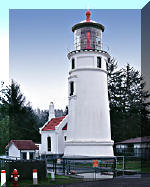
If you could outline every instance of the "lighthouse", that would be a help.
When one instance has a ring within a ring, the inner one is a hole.
[[[67,139],[65,145],[64,156],[67,157],[87,156],[90,157],[114,157],[113,148],[113,142],[111,139],[111,129],[110,122],[109,103],[108,96],[107,73],[107,65],[109,62],[110,55],[102,49],[102,34],[104,31],[104,27],[103,25],[91,20],[91,12],[87,10],[86,15],[86,20],[74,25],[72,28],[74,35],[74,51],[69,52],[68,56],[71,66],[69,73],[68,82],[68,99],[69,97],[68,116]]]

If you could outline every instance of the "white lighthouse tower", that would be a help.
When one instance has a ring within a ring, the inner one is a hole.
[[[94,21],[90,20],[91,11],[86,11],[86,20],[77,24],[72,27],[72,31],[74,32],[74,44],[75,50],[69,53],[68,56],[71,64],[71,68],[68,79],[69,83],[69,107],[67,136],[67,140],[65,146],[64,156],[68,157],[73,156],[105,157],[114,157],[113,148],[113,142],[111,139],[110,118],[109,109],[108,93],[107,78],[107,64],[110,57],[108,53],[102,49],[102,33],[104,30],[104,26]]]

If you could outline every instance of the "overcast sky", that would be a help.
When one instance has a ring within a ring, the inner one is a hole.
[[[64,109],[68,102],[68,97],[67,80],[69,68],[69,62],[67,58],[68,49],[73,51],[73,34],[71,29],[73,25],[81,21],[85,20],[85,14],[86,10],[34,10],[27,10],[10,10],[9,28],[10,50],[10,78],[13,78],[16,82],[20,84],[22,92],[23,92],[27,99],[32,104],[33,108],[48,109],[49,102],[53,101],[56,108]],[[109,47],[111,56],[116,58],[119,64],[119,67],[123,67],[127,62],[140,71],[141,65],[141,57],[140,53],[141,49],[140,45],[141,39],[141,15],[140,10],[91,10],[91,19],[104,25],[105,26],[105,30],[103,34],[103,41],[105,48]]]

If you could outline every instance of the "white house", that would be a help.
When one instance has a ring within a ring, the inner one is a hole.
[[[35,156],[37,149],[38,151],[38,148],[32,140],[11,140],[6,147],[6,148],[8,151],[8,156],[13,159],[23,159],[27,160],[31,159],[35,159],[36,155]]]
[[[40,155],[52,155],[63,154],[64,152],[64,142],[66,141],[67,135],[66,133],[68,120],[68,116],[55,117],[54,106],[54,105],[51,101],[49,108],[49,119],[44,125],[41,129],[40,127],[41,141],[40,149],[39,151]]]
[[[128,154],[132,154],[134,156],[139,157],[146,158],[150,157],[150,136],[146,136],[144,137],[140,137],[128,139],[120,142],[115,143],[116,152],[119,153]]]

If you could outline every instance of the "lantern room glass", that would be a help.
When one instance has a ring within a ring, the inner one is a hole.
[[[101,42],[102,36],[102,31],[99,29],[91,27],[84,27],[79,29],[78,29],[74,31],[74,44],[75,50],[88,49],[94,49],[101,50],[102,48],[102,40]]]

